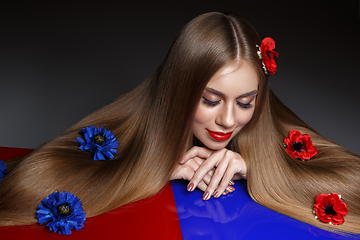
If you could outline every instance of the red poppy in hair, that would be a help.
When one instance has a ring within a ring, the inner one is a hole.
[[[296,158],[305,159],[309,159],[316,155],[317,154],[317,150],[313,145],[310,136],[307,134],[300,135],[302,134],[297,130],[291,130],[289,134],[289,137],[284,139],[284,143],[286,144],[286,150],[292,157]]]
[[[316,217],[317,218],[323,222],[332,224],[337,225],[344,223],[344,216],[347,215],[348,211],[346,204],[340,199],[340,194],[339,196],[336,192],[331,194],[319,194],[316,198],[316,203],[314,204]]]
[[[268,71],[272,76],[277,70],[277,65],[274,58],[275,56],[278,57],[278,52],[274,51],[273,51],[275,47],[275,42],[272,38],[268,37],[265,37],[261,42],[260,48],[262,56],[262,60],[265,66]]]

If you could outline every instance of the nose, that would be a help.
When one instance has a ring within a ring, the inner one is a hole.
[[[234,108],[233,104],[226,104],[228,105],[224,105],[216,119],[215,123],[227,129],[233,127],[235,124],[235,119]]]

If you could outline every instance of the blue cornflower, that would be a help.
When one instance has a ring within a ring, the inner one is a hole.
[[[86,212],[85,214],[83,210],[82,205],[79,199],[74,195],[72,193],[63,191],[64,192],[55,192],[47,196],[38,206],[37,214],[38,222],[41,224],[48,222],[47,225],[51,231],[57,232],[55,231],[59,230],[60,235],[62,234],[67,235],[71,234],[71,229],[75,228],[76,230],[80,230],[84,225]]]
[[[0,162],[0,181],[2,181],[2,179],[7,172],[7,169],[6,164],[5,162],[4,164],[2,159]]]
[[[101,126],[99,128],[92,126],[81,129],[83,130],[79,133],[83,136],[83,138],[77,137],[75,142],[80,143],[79,149],[83,151],[91,151],[94,155],[93,160],[105,160],[105,156],[110,159],[115,157],[114,156],[117,152],[116,148],[119,146],[117,141],[112,132]]]

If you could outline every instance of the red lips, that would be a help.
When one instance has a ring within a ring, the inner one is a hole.
[[[207,129],[206,129],[211,137],[215,140],[218,141],[225,141],[229,139],[231,137],[232,133],[233,132],[222,133],[224,132],[217,132],[211,131]]]

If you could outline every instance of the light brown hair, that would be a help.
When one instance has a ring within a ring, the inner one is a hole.
[[[342,195],[349,209],[349,213],[344,224],[335,229],[360,233],[357,223],[360,215],[359,183],[358,179],[360,157],[330,141],[318,134],[281,103],[271,91],[268,84],[268,76],[264,74],[260,60],[257,55],[255,46],[260,43],[260,39],[252,27],[243,19],[233,14],[207,13],[195,18],[185,26],[176,39],[162,64],[144,83],[128,93],[121,96],[113,102],[81,120],[58,137],[37,149],[30,155],[20,159],[15,159],[8,162],[8,173],[0,185],[0,225],[28,224],[36,222],[35,214],[37,206],[47,195],[55,191],[69,191],[81,199],[88,218],[108,211],[120,206],[155,194],[167,183],[174,168],[184,152],[193,145],[191,128],[195,110],[203,91],[209,80],[221,67],[236,59],[248,61],[259,73],[259,89],[253,118],[230,143],[228,148],[240,152],[248,167],[248,190],[253,199],[263,205],[300,220],[321,227],[326,225],[314,219],[312,212],[315,197],[320,193],[329,193],[336,192]],[[113,160],[93,161],[90,153],[80,151],[74,141],[82,128],[91,125],[99,126],[103,125],[114,133],[119,141],[118,152]],[[313,159],[303,162],[292,158],[284,151],[283,140],[291,129],[296,129],[311,136],[319,152]]]

